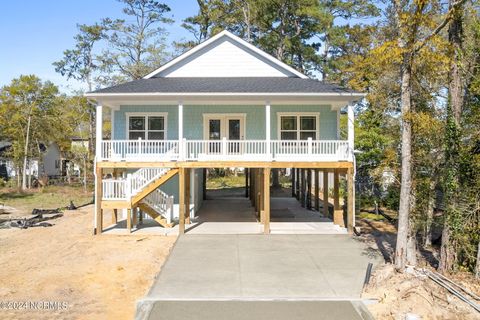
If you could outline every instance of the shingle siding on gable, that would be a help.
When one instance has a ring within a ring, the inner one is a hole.
[[[294,75],[281,68],[238,43],[226,37],[207,46],[186,59],[156,75],[155,77],[205,77],[206,75],[210,77],[286,77]]]

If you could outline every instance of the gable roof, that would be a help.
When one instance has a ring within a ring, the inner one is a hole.
[[[228,59],[232,60],[239,59],[239,56],[250,58],[249,62],[255,61],[260,67],[267,68],[276,69],[279,76],[288,77],[295,77],[307,79],[307,76],[284,63],[242,39],[225,30],[205,41],[162,66],[144,77],[144,79],[149,79],[155,77],[168,77],[176,68],[180,68],[194,64],[196,60],[200,60],[212,50],[220,51],[218,48],[226,43],[230,44],[230,51],[226,50],[221,51],[223,54],[215,54],[220,59]],[[200,71],[208,70],[208,65],[203,65]],[[217,64],[219,60],[208,60]],[[232,70],[224,70],[223,75]],[[205,75],[201,71],[199,77]],[[241,70],[242,64],[237,67]],[[240,76],[245,76],[245,73],[241,73]]]
[[[237,94],[245,94],[249,93],[254,94],[320,94],[355,96],[363,96],[363,94],[345,88],[340,86],[312,79],[306,79],[286,77],[230,77],[226,78],[222,77],[205,78],[195,77],[189,78],[175,77],[173,78],[154,78],[137,80],[125,83],[93,92],[92,96],[123,94],[156,94],[160,95],[165,94],[226,94],[230,93]]]

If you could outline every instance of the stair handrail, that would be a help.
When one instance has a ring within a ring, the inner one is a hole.
[[[127,198],[130,200],[132,196],[136,194],[150,183],[157,179],[166,173],[168,169],[162,168],[142,168],[131,174],[127,174]]]
[[[167,220],[167,223],[170,224],[173,217],[173,203],[174,197],[167,194],[159,189],[155,189],[153,192],[143,199],[143,201],[156,211]]]

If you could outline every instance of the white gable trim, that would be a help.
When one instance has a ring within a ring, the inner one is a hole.
[[[168,69],[177,64],[201,50],[205,47],[218,40],[223,37],[228,37],[233,41],[245,47],[250,50],[274,64],[280,68],[300,78],[307,79],[307,76],[284,63],[263,51],[253,45],[242,39],[225,30],[214,36],[200,44],[181,55],[162,66],[144,77],[144,79],[148,79],[153,77],[159,73]]]

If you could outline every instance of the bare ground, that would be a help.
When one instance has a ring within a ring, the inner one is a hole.
[[[369,305],[369,309],[376,319],[388,319],[403,320],[408,313],[417,315],[418,319],[429,320],[469,320],[480,319],[480,314],[471,307],[454,296],[428,278],[417,274],[404,273],[402,274],[395,272],[392,264],[387,264],[376,271],[371,283],[362,297],[366,298],[379,299],[378,303]],[[478,294],[480,291],[480,284],[471,276],[463,273],[448,277],[451,279],[472,291]]]
[[[136,300],[145,295],[175,242],[176,237],[148,236],[112,236],[106,235],[92,236],[92,205],[73,211],[65,211],[64,217],[51,221],[55,226],[45,228],[13,229],[0,229],[0,301],[52,301],[67,302],[67,309],[55,311],[0,310],[2,319],[133,319]],[[108,213],[106,219],[110,219]]]
[[[376,319],[404,320],[409,313],[420,317],[417,319],[430,320],[467,320],[480,319],[480,314],[472,308],[426,277],[418,273],[397,273],[391,263],[396,241],[396,227],[386,221],[375,221],[362,219],[356,223],[361,226],[362,232],[360,239],[374,249],[378,249],[384,257],[386,264],[379,268],[373,273],[371,282],[361,298],[378,300],[378,302],[367,306]],[[480,282],[467,272],[460,272],[447,277],[478,295],[480,294]],[[436,253],[432,250],[422,250],[419,259],[419,267],[433,270],[431,266],[434,262]],[[479,305],[480,301],[474,301]]]

